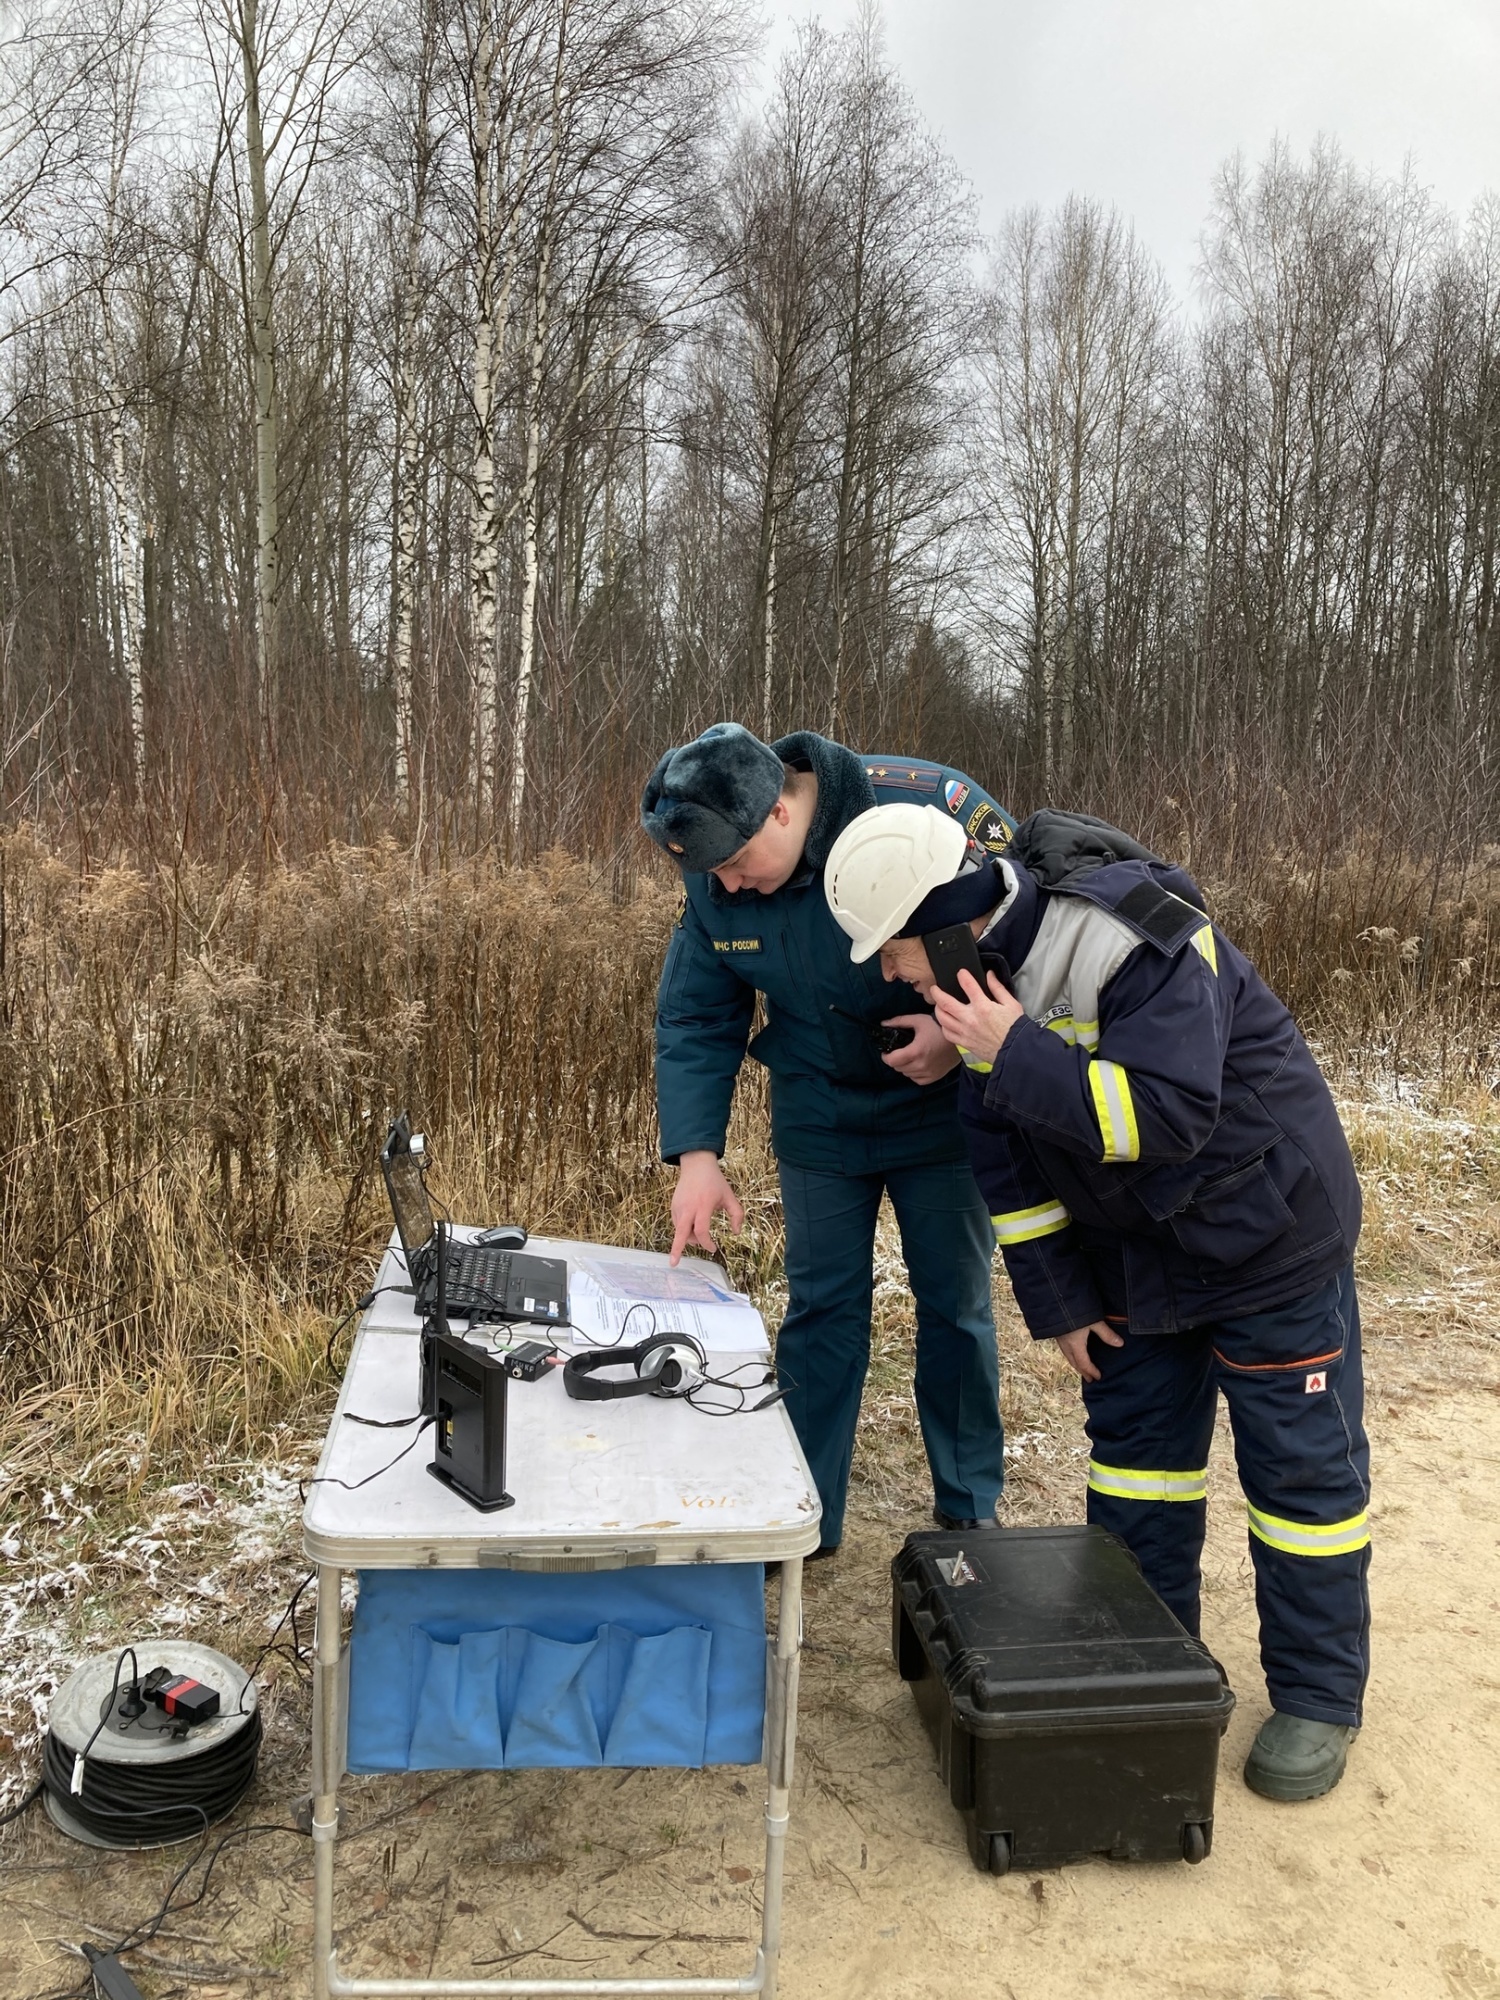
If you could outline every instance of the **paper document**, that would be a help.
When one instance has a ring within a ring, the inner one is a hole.
[[[570,1264],[570,1308],[575,1331],[604,1344],[633,1344],[658,1333],[683,1332],[694,1335],[708,1352],[745,1354],[765,1352],[768,1345],[763,1323],[750,1298],[733,1290],[715,1267],[701,1263],[673,1268],[663,1259],[592,1254],[573,1258]]]
[[[651,1303],[666,1301],[700,1304],[748,1303],[745,1295],[735,1292],[724,1279],[711,1275],[702,1265],[674,1268],[662,1262],[591,1257],[576,1260],[574,1268],[587,1274],[607,1296]]]

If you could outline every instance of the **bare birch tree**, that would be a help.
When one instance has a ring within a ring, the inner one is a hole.
[[[282,568],[280,454],[276,291],[278,257],[321,155],[339,83],[364,53],[365,15],[361,0],[322,0],[309,16],[292,0],[199,0],[199,18],[224,131],[240,134],[236,188],[242,232],[241,277],[253,387],[256,524],[255,544],[257,692],[260,748],[272,772],[277,764],[278,638]]]

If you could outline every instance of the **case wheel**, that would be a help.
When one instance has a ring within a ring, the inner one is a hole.
[[[967,1844],[972,1861],[979,1870],[999,1876],[1009,1872],[1012,1860],[1012,1835],[1002,1832],[989,1832],[978,1825],[972,1813],[965,1813]]]
[[[1207,1857],[1211,1842],[1211,1823],[1185,1822],[1182,1829],[1182,1850],[1184,1861],[1190,1865],[1197,1865]]]

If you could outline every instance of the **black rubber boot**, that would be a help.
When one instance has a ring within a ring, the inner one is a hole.
[[[968,1532],[994,1529],[999,1525],[993,1516],[988,1519],[966,1518],[951,1517],[935,1506],[932,1519],[940,1529],[952,1531],[957,1530]]]
[[[1344,1774],[1349,1744],[1358,1732],[1352,1727],[1273,1712],[1259,1731],[1243,1771],[1246,1784],[1261,1796],[1280,1802],[1300,1802],[1324,1796],[1338,1784]]]

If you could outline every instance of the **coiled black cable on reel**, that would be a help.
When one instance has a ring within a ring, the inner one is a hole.
[[[53,1702],[43,1759],[42,1796],[47,1813],[61,1830],[88,1844],[112,1848],[155,1848],[191,1839],[234,1810],[253,1779],[263,1731],[254,1684],[232,1660],[196,1642],[158,1639],[130,1647],[113,1660],[91,1660],[70,1678]],[[140,1697],[139,1681],[160,1666],[219,1692],[219,1713],[189,1726]]]

